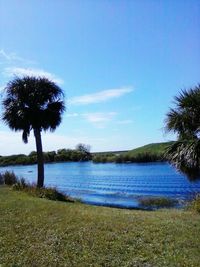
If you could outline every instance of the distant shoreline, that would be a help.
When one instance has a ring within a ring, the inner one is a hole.
[[[116,151],[112,152],[113,151],[105,152],[94,152],[90,153],[89,151],[81,151],[74,149],[60,149],[57,151],[44,152],[44,163],[74,162],[80,162],[91,161],[95,163],[138,163],[159,162],[163,162],[167,161],[164,155],[166,148],[174,142],[166,142],[164,143],[158,143],[150,144],[131,150]],[[37,153],[34,151],[27,155],[23,154],[7,156],[0,156],[0,167],[8,166],[23,165],[28,165],[37,164]]]

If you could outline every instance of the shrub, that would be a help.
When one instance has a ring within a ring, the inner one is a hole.
[[[176,200],[163,197],[150,197],[146,198],[143,198],[139,199],[139,203],[142,207],[153,208],[165,208],[174,207],[177,203],[177,201]]]
[[[191,203],[190,208],[195,211],[199,213],[200,213],[200,194],[196,195],[196,196]]]
[[[57,188],[47,188],[43,187],[45,188],[34,188],[36,189],[32,191],[34,192],[35,190],[35,193],[38,197],[43,198],[45,198],[51,200],[66,201],[67,199],[67,197],[56,189]]]
[[[15,184],[13,184],[13,189],[18,190],[23,190],[29,186],[29,184],[24,180],[26,179],[22,178],[20,180],[19,178]]]
[[[4,184],[4,178],[2,174],[0,174],[0,185]]]
[[[51,200],[57,201],[61,201],[74,202],[73,200],[64,194],[60,192],[55,188],[47,187],[38,188],[36,185],[27,183],[24,178],[22,178],[16,182],[12,187],[15,190],[19,191],[23,191],[35,197],[44,198]]]
[[[5,173],[1,175],[3,178],[4,184],[8,185],[12,185],[16,183],[17,183],[18,179],[16,175],[15,176],[14,172],[12,172],[6,171]]]
[[[7,171],[3,174],[0,174],[0,184],[4,184],[12,187],[13,190],[22,191],[37,197],[44,198],[51,200],[62,201],[74,202],[74,200],[64,194],[60,192],[55,188],[47,187],[38,188],[36,185],[32,184],[26,182],[24,178],[20,178],[20,179],[12,172]]]

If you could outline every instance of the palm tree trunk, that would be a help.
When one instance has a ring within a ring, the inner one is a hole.
[[[41,188],[42,186],[43,188],[44,182],[44,165],[43,152],[42,147],[41,134],[41,130],[39,129],[34,129],[34,134],[36,143],[37,157],[38,173],[37,187]]]

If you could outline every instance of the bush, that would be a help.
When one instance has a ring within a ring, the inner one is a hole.
[[[73,202],[75,201],[64,194],[60,192],[55,188],[48,187],[38,188],[36,185],[32,184],[26,182],[24,178],[20,178],[20,179],[12,172],[7,171],[3,174],[0,174],[0,184],[3,184],[11,186],[13,190],[22,191],[23,191],[31,195],[36,197],[45,198],[50,200],[63,201]]]
[[[29,184],[24,180],[26,179],[22,178],[20,180],[19,178],[15,184],[13,184],[13,189],[18,190],[23,190],[29,186]]]
[[[12,172],[6,171],[5,173],[1,175],[3,177],[0,179],[3,179],[3,183],[7,185],[12,185],[16,183],[17,183],[18,179],[16,175],[15,176],[14,172]]]
[[[4,178],[2,174],[0,174],[0,185],[4,184]]]
[[[196,195],[196,196],[191,203],[190,208],[191,206],[191,209],[199,213],[200,213],[200,194]]]
[[[60,192],[55,188],[48,187],[38,188],[36,185],[27,183],[24,178],[22,178],[16,182],[13,186],[12,188],[15,190],[19,191],[23,191],[35,197],[44,198],[51,200],[57,201],[61,201],[74,202],[73,200],[64,194]]]
[[[165,208],[174,207],[177,203],[177,201],[176,200],[163,197],[150,197],[146,198],[143,198],[139,199],[139,203],[142,207],[153,208]]]
[[[42,187],[44,188],[38,188],[34,186],[32,186],[31,190],[32,194],[37,196],[41,198],[45,198],[51,200],[66,201],[67,199],[67,197],[63,194],[59,192],[56,188],[48,188]]]

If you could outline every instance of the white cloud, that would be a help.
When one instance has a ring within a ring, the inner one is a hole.
[[[76,97],[71,98],[69,101],[70,104],[75,105],[84,105],[96,103],[104,102],[114,98],[117,98],[133,91],[134,90],[130,87],[125,87],[121,88],[111,89],[101,91],[96,93],[84,95]]]
[[[22,61],[23,59],[22,58],[17,56],[16,53],[8,53],[3,50],[5,49],[1,49],[0,52],[0,58],[2,58],[8,61],[18,60]]]
[[[25,75],[32,76],[45,77],[59,84],[63,84],[63,80],[59,78],[53,74],[48,72],[41,69],[28,68],[14,67],[7,67],[6,69],[5,67],[4,73],[5,75],[10,77],[14,75],[19,76],[27,76]]]
[[[95,126],[99,128],[104,128],[108,122],[112,121],[112,120],[116,115],[118,113],[114,112],[94,112],[92,113],[70,113],[66,115],[66,117],[73,118],[82,118],[88,122],[93,124]]]
[[[20,57],[15,53],[13,52],[9,53],[4,50],[5,49],[0,49],[0,59],[5,61],[6,62],[11,63],[15,62],[28,63],[36,63],[34,62],[29,60],[23,59],[25,58]]]
[[[99,128],[104,128],[107,123],[110,122],[117,113],[115,112],[101,113],[103,112],[98,112],[94,113],[88,113],[82,114],[83,118],[84,118],[89,122],[93,124],[95,126]]]
[[[78,117],[80,115],[77,113],[70,113],[66,114],[66,117]]]

